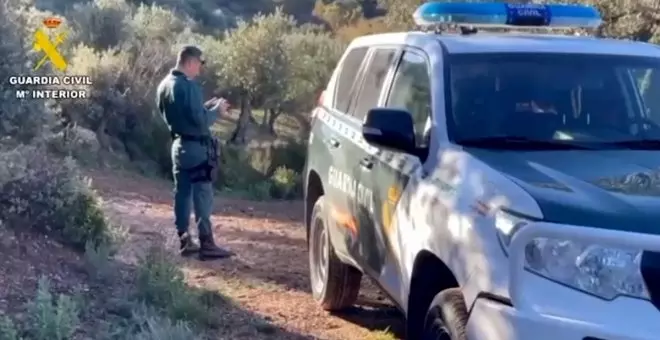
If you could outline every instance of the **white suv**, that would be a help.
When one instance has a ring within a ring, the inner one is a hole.
[[[647,340],[660,339],[660,110],[649,105],[648,83],[660,81],[660,48],[646,43],[578,36],[499,33],[481,33],[474,29],[485,22],[490,25],[505,17],[507,24],[571,26],[571,12],[578,26],[592,26],[601,20],[591,7],[526,5],[426,3],[417,12],[420,23],[457,21],[474,26],[449,35],[446,30],[372,35],[352,41],[315,110],[304,183],[313,297],[326,309],[339,309],[354,303],[363,273],[373,278],[406,315],[408,339],[486,340]]]

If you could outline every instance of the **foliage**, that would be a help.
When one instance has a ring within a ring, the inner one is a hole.
[[[153,169],[169,170],[169,151],[164,147],[169,141],[169,135],[154,107],[155,89],[160,76],[168,70],[168,63],[171,59],[171,47],[163,44],[152,43],[134,53],[114,48],[97,53],[92,48],[80,45],[74,49],[71,65],[68,71],[72,74],[84,74],[91,77],[93,84],[88,91],[88,99],[83,101],[77,100],[65,100],[61,102],[61,117],[64,122],[77,125],[95,132],[101,148],[114,152],[123,152],[133,161],[154,161]]]
[[[36,340],[66,340],[70,339],[79,326],[80,322],[79,315],[80,312],[79,307],[75,300],[69,296],[61,294],[56,297],[50,292],[50,285],[48,279],[40,278],[36,298],[29,304],[28,309],[32,327],[30,328],[31,337]]]
[[[158,315],[155,313],[151,313],[153,314],[142,317],[140,321],[141,330],[131,338],[137,340],[183,340],[196,339],[198,337],[189,325],[184,321],[173,321]]]
[[[653,0],[608,0],[604,1],[590,0],[583,0],[583,2],[597,6],[601,12],[605,22],[599,30],[599,34],[607,36],[660,43],[660,3]]]
[[[90,241],[85,245],[84,260],[85,258],[86,269],[91,278],[95,281],[105,283],[109,281],[114,273],[112,270],[113,268],[111,264],[112,248],[110,244],[104,243],[96,245]]]
[[[7,316],[2,316],[0,319],[0,340],[20,340],[21,338],[17,327],[13,320]]]
[[[131,17],[133,9],[125,0],[95,0],[90,2],[74,3],[71,9],[68,10],[66,17],[70,24],[73,35],[70,39],[86,46],[91,46],[95,48],[102,49],[110,48],[119,45],[126,40],[130,33],[125,25],[119,25],[127,18]]]
[[[301,191],[301,180],[300,175],[303,170],[306,154],[306,146],[295,142],[291,142],[287,144],[246,148],[241,146],[225,145],[221,154],[220,171],[219,179],[216,183],[217,188],[226,193],[235,193],[252,199],[263,200],[272,198],[285,199],[299,198]]]
[[[146,304],[160,310],[173,320],[178,321],[186,320],[205,325],[212,322],[213,314],[210,310],[210,306],[201,294],[186,285],[183,272],[173,263],[167,260],[168,255],[161,250],[152,247],[140,261],[137,276],[137,298]]]
[[[51,293],[50,282],[46,277],[41,277],[38,282],[37,292],[33,300],[29,301],[27,305],[28,326],[26,332],[23,332],[15,322],[7,316],[0,317],[0,340],[21,340],[23,333],[31,340],[66,340],[71,339],[80,326],[80,305],[77,299],[69,295],[64,294],[60,294],[56,296]]]
[[[405,31],[413,29],[415,26],[412,15],[417,8],[426,1],[422,0],[384,0],[384,6],[387,10],[387,14],[385,18],[385,23],[390,31]]]
[[[0,15],[3,19],[0,23],[0,35],[2,39],[0,46],[0,55],[3,59],[0,63],[0,78],[4,83],[12,76],[26,73],[31,67],[24,62],[29,59],[27,44],[24,39],[27,33],[25,27],[28,27],[29,17],[32,13],[20,1],[0,0]],[[29,142],[46,132],[49,126],[53,121],[52,117],[42,114],[45,109],[43,101],[35,100],[25,102],[15,98],[15,89],[11,86],[3,86],[0,90],[0,142],[7,142],[8,137],[19,142]]]
[[[87,242],[99,243],[107,241],[109,237],[108,226],[89,183],[79,174],[73,159],[56,157],[49,154],[44,146],[28,146],[23,145],[7,150],[0,150],[0,220],[6,221],[9,226],[26,228],[49,234],[59,238],[64,242],[82,250]]]
[[[279,106],[288,113],[308,112],[312,109],[321,90],[323,90],[333,71],[345,47],[343,43],[334,39],[330,34],[314,29],[301,30],[293,32],[285,37],[283,42],[287,57],[291,61],[285,80],[284,87]]]
[[[390,30],[385,17],[378,17],[376,18],[368,19],[362,18],[354,22],[353,24],[341,27],[337,31],[338,38],[342,41],[348,43],[358,37],[366,35],[382,33],[388,32]]]
[[[291,198],[298,197],[297,192],[298,189],[301,189],[301,178],[300,174],[291,169],[282,166],[282,167],[277,168],[271,178],[271,182],[273,183],[273,186],[271,195],[276,198],[280,198],[287,199]]]
[[[254,17],[251,22],[241,21],[235,30],[228,32],[224,41],[224,48],[216,58],[222,61],[216,74],[228,86],[239,90],[258,102],[253,104],[268,106],[275,98],[282,93],[283,84],[286,76],[286,67],[288,63],[283,44],[284,36],[291,32],[296,23],[292,17],[285,14],[279,9],[271,14],[260,14]]]
[[[336,31],[343,27],[351,25],[364,16],[362,5],[356,1],[337,1],[317,0],[313,10],[313,14],[324,21],[328,25],[331,30]]]

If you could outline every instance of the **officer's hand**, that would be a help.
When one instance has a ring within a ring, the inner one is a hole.
[[[214,97],[204,103],[204,107],[208,109],[209,109],[215,106],[218,99],[217,97]]]
[[[222,98],[218,98],[216,102],[217,108],[219,113],[223,113],[227,112],[230,107],[230,106],[229,102],[226,99]]]

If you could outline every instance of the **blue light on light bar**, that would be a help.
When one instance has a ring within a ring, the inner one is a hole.
[[[519,26],[536,27],[540,26],[570,28],[597,28],[602,22],[600,14],[595,7],[579,5],[560,5],[524,4],[486,3],[429,2],[420,6],[413,15],[415,22],[421,26],[432,26],[440,24],[451,24],[481,26]]]

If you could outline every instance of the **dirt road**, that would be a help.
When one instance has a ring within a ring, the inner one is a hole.
[[[395,339],[400,337],[402,325],[401,315],[370,283],[363,279],[363,288],[357,307],[342,314],[332,315],[321,310],[311,299],[308,280],[308,268],[304,226],[302,220],[303,211],[301,202],[255,202],[224,198],[220,196],[216,200],[213,221],[217,241],[237,253],[233,259],[205,262],[177,259],[185,273],[189,284],[219,291],[232,299],[239,308],[259,316],[282,328],[284,332],[266,337],[270,339]],[[94,185],[104,199],[104,209],[111,220],[128,228],[130,238],[119,254],[130,262],[152,244],[176,249],[172,223],[171,184],[164,181],[150,179],[128,174],[115,174],[108,172],[96,172],[91,174]],[[227,315],[227,337],[232,338],[231,316]],[[383,337],[374,335],[387,328],[395,337]]]

